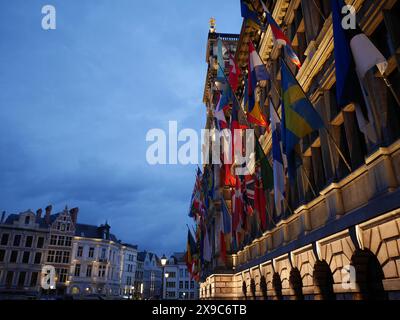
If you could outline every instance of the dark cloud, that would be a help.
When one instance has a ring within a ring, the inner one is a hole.
[[[79,221],[98,225],[108,219],[114,233],[125,241],[136,243],[143,249],[153,250],[160,254],[184,249],[188,207],[194,180],[195,166],[151,166],[146,163],[146,134],[149,129],[160,128],[166,129],[170,120],[176,120],[180,129],[185,128],[201,129],[206,121],[202,97],[206,69],[205,52],[209,17],[215,13],[215,2],[211,0],[202,1],[201,5],[193,1],[142,1],[120,0],[116,1],[58,0],[51,1],[57,10],[57,31],[43,31],[40,26],[42,1],[6,0],[0,3],[0,117],[0,211],[17,212],[30,208],[34,210],[51,203],[57,211],[65,207],[80,206]],[[217,17],[217,27],[230,32],[239,32],[241,20],[238,5],[226,0],[218,4],[223,15]]]

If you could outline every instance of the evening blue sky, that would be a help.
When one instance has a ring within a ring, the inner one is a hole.
[[[205,109],[202,99],[206,70],[205,54],[209,17],[215,16],[219,32],[240,33],[241,22],[239,1],[229,0],[148,0],[144,1],[132,0],[1,0],[0,5],[0,199],[0,210],[12,213],[53,205],[54,211],[60,211],[65,207],[80,207],[79,222],[98,225],[108,220],[113,232],[121,239],[160,254],[185,250],[189,203],[194,182],[196,166],[149,166],[146,161],[146,134],[149,129],[160,128],[166,129],[170,120],[178,120],[178,129],[192,128],[198,131],[205,126]],[[58,29],[46,31],[41,28],[42,7],[47,4],[55,5]]]

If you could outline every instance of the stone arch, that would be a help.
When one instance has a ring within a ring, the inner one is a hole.
[[[317,296],[316,294],[317,299],[322,300],[335,300],[336,298],[333,285],[334,283],[332,272],[328,264],[325,260],[317,260],[314,266],[313,277],[314,283],[317,290]]]
[[[253,300],[256,300],[256,283],[254,279],[252,278],[250,281],[250,291],[252,295]]]
[[[247,300],[247,286],[246,281],[243,281],[242,284],[242,292],[245,300]]]
[[[294,295],[295,300],[304,300],[302,278],[299,270],[297,269],[299,268],[293,268],[290,272],[289,281],[291,289],[292,288]]]
[[[354,266],[356,273],[356,281],[358,285],[359,289],[359,298],[363,300],[382,300],[387,299],[387,294],[384,289],[383,285],[384,273],[378,259],[370,250],[366,249],[357,249],[351,258],[351,265]]]
[[[275,272],[273,275],[272,284],[273,282],[273,286],[275,293],[277,301],[278,300],[283,300],[282,288],[282,284],[281,279],[279,274]]]
[[[260,289],[264,300],[268,300],[268,296],[267,293],[268,289],[267,282],[265,276],[261,276],[260,281]]]

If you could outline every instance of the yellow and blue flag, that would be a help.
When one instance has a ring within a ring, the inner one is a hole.
[[[324,124],[321,118],[295,78],[284,61],[282,60],[281,66],[282,76],[283,105],[282,112],[282,124],[283,128],[282,133],[282,139],[286,155],[292,154],[296,146],[300,140],[315,130],[322,128]]]

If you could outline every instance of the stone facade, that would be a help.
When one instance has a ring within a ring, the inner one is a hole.
[[[400,299],[400,155],[399,108],[381,79],[371,74],[372,79],[368,86],[371,98],[377,96],[382,97],[380,101],[371,101],[378,112],[386,115],[391,114],[391,119],[376,119],[381,135],[377,143],[373,143],[359,130],[352,104],[340,110],[335,106],[335,69],[333,51],[332,18],[328,1],[277,0],[269,4],[271,13],[284,28],[302,62],[302,67],[295,75],[325,122],[337,143],[345,152],[351,163],[351,172],[346,171],[334,146],[322,131],[301,141],[301,148],[304,172],[309,182],[303,176],[289,192],[289,202],[292,206],[292,212],[258,237],[237,251],[232,251],[225,266],[220,263],[218,238],[214,236],[213,263],[200,287],[200,298],[205,299],[269,299],[273,300],[290,299]],[[399,41],[394,18],[400,11],[399,0],[373,1],[346,1],[355,7],[358,13],[357,20],[365,32],[385,54],[389,62],[388,75],[394,85],[395,92],[400,93]],[[236,58],[241,68],[245,68],[248,56],[246,49],[248,40],[252,39],[258,48],[260,55],[271,71],[271,80],[279,86],[280,79],[278,62],[281,55],[280,48],[274,44],[270,28],[261,33],[244,23],[237,43]],[[213,74],[209,69],[204,100],[211,118],[215,105],[215,89],[212,84]],[[260,141],[267,155],[271,152],[271,134],[263,131]],[[279,94],[272,88],[267,87],[264,94],[275,102],[279,101]],[[390,45],[377,41],[387,33],[386,40]],[[214,226],[218,226],[218,215],[213,213],[216,217]],[[222,184],[219,192],[225,192]],[[316,2],[319,7],[319,11],[314,7]]]

